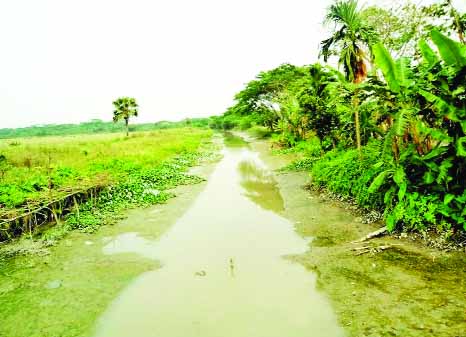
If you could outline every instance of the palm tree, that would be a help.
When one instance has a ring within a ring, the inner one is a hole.
[[[138,116],[138,106],[136,102],[135,98],[125,97],[121,97],[113,102],[115,109],[113,113],[113,122],[117,122],[122,119],[125,121],[126,131],[126,136],[130,135],[129,134],[129,120],[131,116]]]
[[[370,62],[367,54],[370,53],[371,45],[378,39],[373,28],[365,24],[359,12],[357,0],[348,0],[344,1],[338,1],[329,7],[325,20],[326,23],[331,23],[335,24],[333,36],[321,42],[321,53],[326,63],[331,55],[337,55],[339,58],[339,65],[342,66],[347,80],[355,84],[361,83],[367,76],[367,62]],[[357,147],[360,153],[361,148],[361,142],[359,116],[358,109],[357,92],[355,92],[353,101],[354,109]]]

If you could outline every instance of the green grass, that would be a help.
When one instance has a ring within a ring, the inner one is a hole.
[[[10,213],[20,206],[24,206],[28,203],[42,202],[69,193],[69,191],[99,185],[110,185],[124,180],[132,172],[156,166],[178,153],[195,151],[203,139],[210,137],[211,131],[192,128],[182,128],[149,132],[132,133],[128,138],[119,134],[82,135],[76,136],[33,138],[24,138],[0,141],[0,158],[5,158],[0,164],[0,214]]]

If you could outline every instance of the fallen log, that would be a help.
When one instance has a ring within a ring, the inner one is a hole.
[[[370,233],[363,237],[358,240],[351,242],[354,243],[360,243],[371,239],[377,237],[384,235],[389,232],[386,226],[383,227],[375,231]]]

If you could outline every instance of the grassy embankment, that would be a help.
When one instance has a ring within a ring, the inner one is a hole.
[[[80,206],[81,210],[74,209],[77,205],[72,205],[75,215],[68,217],[66,223],[73,228],[92,228],[107,218],[104,213],[111,215],[121,208],[125,208],[131,204],[149,204],[165,200],[169,195],[163,192],[167,187],[195,179],[182,174],[183,170],[193,162],[198,149],[202,141],[210,137],[211,132],[207,130],[188,128],[136,133],[127,138],[116,134],[37,138],[28,138],[0,141],[1,170],[0,191],[0,217],[2,221],[16,217],[45,205],[52,200],[59,200],[78,191],[86,191],[97,186],[101,189],[109,186],[113,186],[97,199],[92,195],[92,201]],[[6,239],[10,235],[17,235],[29,228],[27,222],[35,223],[31,215],[24,223],[4,223],[1,229],[2,239]],[[63,209],[53,209],[58,218]],[[95,206],[105,204],[96,213]]]

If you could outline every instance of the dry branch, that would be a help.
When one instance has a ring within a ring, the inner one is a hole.
[[[358,243],[366,241],[371,239],[377,237],[384,235],[388,232],[388,230],[386,226],[383,227],[375,231],[370,233],[363,237],[358,240],[351,242],[354,243]]]
[[[356,252],[355,256],[356,255],[362,255],[368,253],[375,254],[383,251],[398,245],[399,244],[391,244],[393,245],[388,245],[370,246],[366,246],[353,248],[352,250]]]

